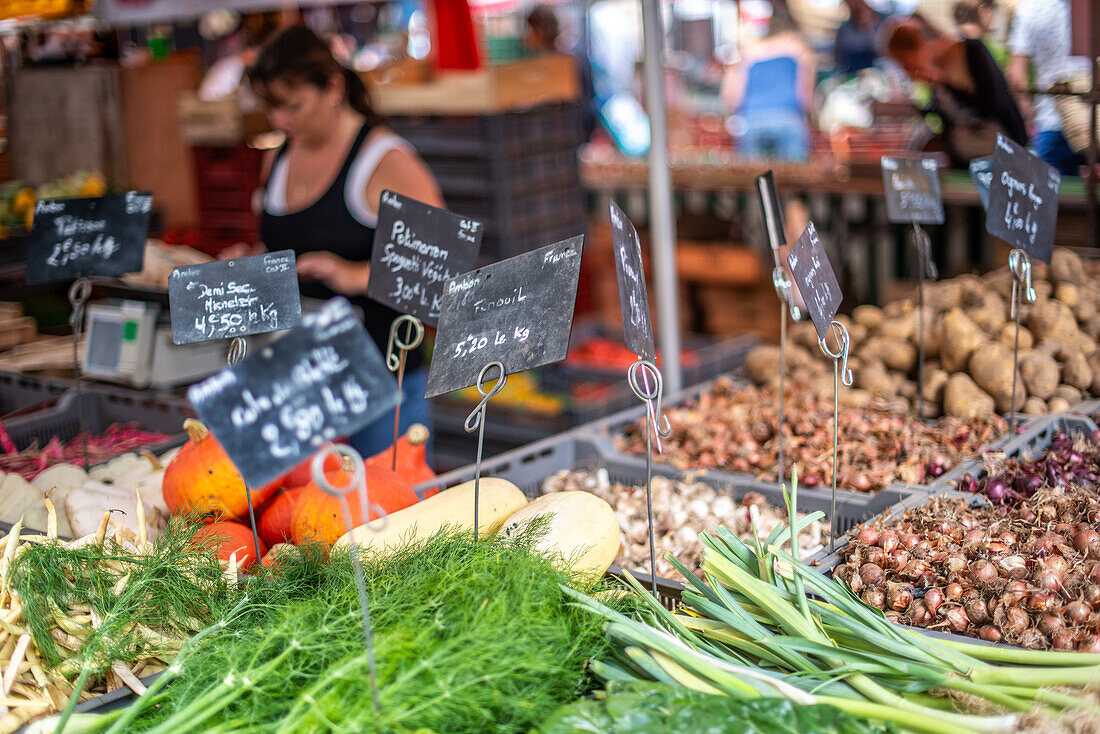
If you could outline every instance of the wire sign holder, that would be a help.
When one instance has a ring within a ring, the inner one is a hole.
[[[839,392],[841,384],[850,387],[853,383],[853,376],[848,364],[850,353],[850,336],[846,328],[835,317],[842,300],[842,294],[835,274],[820,241],[814,225],[810,223],[788,255],[788,264],[799,291],[805,296],[806,306],[818,336],[819,348],[834,362],[834,389],[833,448],[830,549],[835,549],[837,531],[836,516],[836,496],[838,476],[839,416]],[[836,343],[835,349],[828,344],[827,338],[831,333]]]
[[[942,225],[945,220],[936,159],[930,158],[899,158],[886,156],[881,159],[888,219],[892,222],[913,225],[910,238],[918,257],[918,312],[918,418],[925,419],[925,392],[924,387],[926,354],[925,305],[925,281],[938,279],[938,270],[932,259],[930,237],[921,225],[926,224]]]
[[[778,461],[778,483],[782,485],[785,474],[785,410],[787,363],[787,342],[788,316],[796,322],[802,319],[802,310],[792,302],[794,285],[786,276],[779,249],[786,244],[781,208],[772,170],[755,179],[763,212],[763,219],[769,246],[773,254],[774,262],[772,280],[780,305],[780,366],[778,418],[777,423]]]
[[[652,505],[652,478],[653,446],[655,442],[658,453],[662,453],[661,438],[671,436],[671,426],[667,416],[662,411],[663,389],[663,378],[658,368],[647,360],[638,360],[628,369],[628,380],[631,390],[646,406],[646,497],[649,545],[650,549],[650,571],[652,592],[657,599],[658,595],[656,584],[655,534]]]
[[[479,496],[484,440],[485,418],[489,400],[503,390],[507,382],[508,376],[502,363],[498,361],[494,361],[485,365],[478,374],[476,388],[481,397],[479,403],[468,415],[464,424],[464,430],[468,433],[478,432],[475,468],[474,504],[474,536],[476,541],[479,531]],[[486,384],[489,379],[489,374],[493,369],[497,370],[496,383],[486,392]]]
[[[73,281],[68,291],[68,297],[71,308],[70,321],[72,336],[72,353],[74,376],[74,385],[77,403],[78,421],[82,439],[82,454],[84,466],[88,467],[87,434],[88,430],[84,410],[82,395],[82,387],[83,379],[79,353],[79,346],[84,320],[84,311],[92,289],[92,284],[88,277],[80,277]]]
[[[387,514],[381,506],[370,502],[363,459],[359,453],[349,446],[330,444],[314,455],[311,464],[311,477],[318,487],[340,501],[346,530],[350,533],[355,527],[348,499],[349,494],[357,491],[360,507],[367,512],[372,512],[379,517],[364,524],[369,532],[379,532],[387,526]],[[381,711],[378,689],[369,602],[361,558],[361,549],[353,547],[351,553],[363,625],[365,646],[367,653],[372,703],[376,713]],[[331,456],[338,458],[352,476],[345,486],[336,486],[329,479],[324,470],[326,459]]]
[[[396,373],[398,393],[403,396],[403,386],[407,356],[410,351],[419,347],[423,341],[425,333],[424,323],[418,318],[409,314],[403,314],[392,322],[389,336],[386,357],[387,368],[392,372]],[[397,463],[397,444],[400,434],[400,421],[402,400],[395,409],[394,423],[393,450],[391,469],[396,471]],[[405,327],[404,335],[400,334],[401,326]]]
[[[1017,386],[1021,313],[1024,304],[1034,303],[1036,296],[1031,279],[1032,266],[1031,257],[1050,264],[1053,250],[1061,176],[1058,171],[1016,143],[998,134],[992,162],[992,170],[985,227],[990,234],[1003,240],[1014,247],[1009,256],[1009,267],[1013,280],[1010,309],[1010,317],[1015,323],[1013,355],[1013,383],[1010,404],[1008,408],[1011,431],[1015,432],[1017,424]]]

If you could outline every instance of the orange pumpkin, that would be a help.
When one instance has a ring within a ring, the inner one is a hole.
[[[398,439],[396,444],[397,458],[395,472],[413,486],[436,478],[436,474],[426,462],[426,449],[430,434],[426,426],[418,423],[410,426],[406,433]],[[395,447],[392,445],[383,451],[367,459],[366,463],[390,469],[394,468],[393,458]]]
[[[313,455],[295,467],[279,478],[280,486],[286,488],[293,488],[302,487],[310,483],[312,479],[312,463]],[[325,470],[327,471],[339,468],[339,458],[334,455],[330,455],[326,458],[325,465]]]
[[[208,545],[213,547],[218,558],[223,561],[228,561],[231,555],[235,552],[239,568],[247,569],[256,563],[255,544],[251,528],[241,523],[230,521],[218,521],[205,526],[195,535],[194,541],[195,545]],[[267,547],[261,539],[259,546],[261,557],[267,553]]]
[[[198,513],[210,515],[217,519],[239,519],[248,515],[248,503],[244,480],[218,441],[200,421],[188,418],[183,425],[189,435],[189,439],[166,468],[162,485],[163,498],[171,513]],[[277,484],[273,483],[252,491],[253,507],[259,507],[277,490]]]
[[[306,488],[298,487],[285,490],[278,494],[264,509],[257,522],[258,530],[262,539],[269,547],[292,540],[292,526],[293,512]]]
[[[292,527],[292,538],[295,543],[316,542],[329,547],[348,531],[340,498],[330,495],[311,481],[305,486],[293,512]],[[370,502],[381,507],[388,514],[417,503],[418,499],[410,484],[389,469],[375,465],[366,466],[367,488]],[[359,492],[355,490],[346,495],[352,520],[353,527],[363,524],[368,519],[376,519],[378,515],[374,511],[365,512],[362,506]],[[347,486],[351,475],[343,468],[326,471],[326,476],[333,485],[339,487]]]

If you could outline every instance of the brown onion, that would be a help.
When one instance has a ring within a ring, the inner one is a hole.
[[[952,554],[947,556],[944,564],[949,573],[960,573],[967,567],[967,561],[966,557],[960,554]]]
[[[993,625],[985,625],[979,629],[978,633],[980,638],[986,641],[995,643],[1001,641],[1002,635],[1001,630],[997,627]]]
[[[990,554],[999,555],[1007,553],[1009,551],[1009,547],[1003,543],[998,541],[991,541],[986,544],[986,549]]]
[[[920,538],[917,534],[909,532],[911,533],[903,533],[898,536],[899,542],[904,549],[910,550],[920,542]]]
[[[1027,575],[1027,568],[1026,561],[1022,556],[1016,555],[1011,555],[998,560],[997,564],[1003,574],[1010,578],[1021,579]]]
[[[862,591],[861,599],[867,604],[878,609],[883,609],[885,604],[885,594],[881,589],[875,586],[869,586]]]
[[[869,586],[876,586],[884,582],[885,574],[882,568],[876,564],[868,562],[863,564],[859,570],[859,574],[863,582]]]
[[[890,622],[894,624],[901,624],[901,616],[899,612],[893,611],[886,611],[884,614],[885,618]]]
[[[912,624],[916,626],[924,626],[931,620],[931,615],[923,601],[919,600],[913,604],[910,612],[912,619]]]
[[[1089,572],[1089,579],[1092,583],[1100,585],[1100,563],[1094,563],[1091,568]]]
[[[1028,588],[1027,584],[1018,580],[1008,581],[1002,596],[1002,602],[1007,606],[1012,606],[1017,604],[1026,597]]]
[[[867,563],[871,563],[880,566],[885,565],[886,557],[885,553],[879,547],[868,547],[864,554],[864,561]]]
[[[957,600],[963,594],[963,587],[956,582],[951,582],[945,588],[944,592],[946,600]]]
[[[1040,616],[1037,626],[1042,633],[1049,636],[1061,630],[1064,626],[1062,618],[1057,615],[1049,613],[1045,613]]]
[[[888,531],[881,533],[877,544],[888,555],[896,548],[898,547],[898,539],[895,533]]]
[[[1067,604],[1062,607],[1061,613],[1067,622],[1076,626],[1084,624],[1092,615],[1092,610],[1088,605],[1081,601],[1075,601]]]
[[[1062,576],[1056,572],[1046,568],[1044,568],[1037,573],[1034,578],[1034,582],[1037,587],[1042,590],[1056,590],[1062,587]]]
[[[992,581],[998,574],[996,567],[988,561],[984,560],[980,560],[970,566],[969,573],[969,577],[974,583],[983,584]]]
[[[1100,586],[1096,585],[1090,585],[1085,588],[1083,594],[1084,602],[1088,604],[1096,611],[1100,606]]]
[[[1056,650],[1073,650],[1076,643],[1074,633],[1070,630],[1062,629],[1054,633],[1051,639],[1052,648]]]
[[[982,529],[976,528],[966,532],[963,537],[962,544],[964,548],[977,546],[983,544],[986,538],[986,532]]]
[[[945,618],[950,628],[957,632],[964,632],[970,627],[970,621],[965,610],[960,607],[952,607],[945,613]]]
[[[876,527],[870,526],[862,526],[857,533],[857,537],[860,542],[869,545],[876,545],[880,535],[880,531]]]
[[[898,549],[888,555],[887,562],[887,570],[894,571],[900,571],[910,562],[910,556],[905,550]]]
[[[1051,571],[1060,575],[1064,575],[1069,569],[1069,562],[1063,556],[1052,556],[1045,559],[1042,564],[1041,569]]]
[[[905,611],[910,605],[913,599],[911,587],[904,584],[893,584],[888,589],[886,596],[886,604],[891,609],[900,612]]]
[[[1023,631],[1017,641],[1020,646],[1032,649],[1039,649],[1045,646],[1046,641],[1042,634],[1036,629],[1030,628]]]
[[[1024,601],[1024,605],[1027,610],[1033,612],[1044,612],[1050,607],[1050,598],[1044,592],[1030,595]]]
[[[935,615],[938,608],[943,601],[943,593],[938,587],[931,587],[926,592],[923,601],[929,613]]]
[[[1100,533],[1091,529],[1086,529],[1077,533],[1073,541],[1074,548],[1084,556],[1094,558],[1100,557]]]
[[[1030,626],[1030,619],[1027,613],[1018,607],[1009,607],[1005,612],[1005,620],[1002,626],[1003,630],[1009,634],[1015,636],[1022,634]]]
[[[988,615],[986,603],[981,597],[968,601],[964,606],[967,615],[970,620],[975,623],[981,623],[986,621]]]
[[[1078,643],[1076,648],[1078,652],[1095,653],[1100,653],[1100,637],[1094,635],[1090,635],[1082,641]]]

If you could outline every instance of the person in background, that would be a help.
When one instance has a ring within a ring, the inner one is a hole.
[[[523,44],[525,48],[535,53],[557,52],[562,27],[555,12],[549,5],[539,4],[533,7],[526,17]],[[583,132],[585,142],[590,139],[596,127],[599,109],[594,86],[593,69],[582,39],[574,48],[564,51],[574,57],[577,67],[581,95]]]
[[[953,11],[960,37],[978,39],[984,43],[999,67],[1004,70],[1008,64],[1009,56],[1008,48],[992,37],[991,31],[996,7],[996,0],[961,0],[956,2]]]
[[[899,63],[913,81],[927,84],[932,93],[932,110],[943,120],[944,130],[932,140],[925,150],[942,150],[948,153],[955,168],[966,168],[972,158],[992,154],[998,131],[1023,146],[1027,141],[1027,130],[1022,116],[1009,91],[1007,81],[986,47],[979,39],[957,39],[941,34],[920,18],[914,16],[894,23],[888,31],[886,45],[888,55]]]
[[[237,46],[240,50],[227,54],[213,63],[204,75],[198,91],[199,100],[214,101],[238,95],[241,111],[245,113],[257,112],[260,108],[260,102],[256,99],[247,83],[246,71],[255,60],[263,44],[277,31],[277,27],[269,16],[260,15],[253,18],[242,19],[239,26],[222,43],[230,48]]]
[[[357,74],[336,62],[326,42],[304,26],[290,26],[271,39],[261,50],[248,74],[254,92],[265,104],[272,126],[287,135],[285,144],[265,159],[260,222],[261,245],[258,251],[294,250],[303,297],[326,299],[342,294],[364,311],[364,325],[382,353],[386,351],[390,326],[398,313],[366,297],[372,246],[381,192],[388,189],[435,206],[444,206],[439,188],[430,171],[411,146],[385,127],[371,107],[367,90]],[[425,399],[426,373],[419,352],[409,353],[403,388],[402,432],[413,423],[429,424],[428,404]],[[365,457],[381,452],[393,442],[393,413],[388,414],[350,438],[351,444]],[[225,258],[247,254],[239,249],[222,253]]]
[[[866,0],[843,0],[849,11],[849,17],[837,28],[834,50],[835,69],[837,73],[849,75],[854,74],[873,65],[878,55],[878,35],[885,17],[867,4]]]
[[[739,150],[747,157],[803,161],[808,157],[811,142],[808,118],[812,106],[816,69],[814,53],[799,31],[797,24],[784,4],[773,5],[773,11],[765,37],[745,48],[739,61],[729,67],[722,85],[721,98],[726,107],[733,110],[732,126],[739,137]]]
[[[1009,48],[1012,54],[1006,74],[1026,113],[1030,113],[1036,154],[1065,175],[1077,175],[1079,167],[1086,164],[1084,156],[1070,148],[1063,134],[1063,122],[1054,97],[1044,94],[1037,95],[1033,107],[1030,103],[1028,78],[1029,66],[1034,69],[1034,81],[1036,89],[1045,90],[1056,83],[1068,81],[1081,72],[1088,73],[1088,60],[1071,58],[1071,19],[1069,2],[1065,0],[1021,0],[1015,9],[1009,40]]]

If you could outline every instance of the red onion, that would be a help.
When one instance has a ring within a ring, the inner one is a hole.
[[[923,599],[925,605],[930,614],[935,615],[938,608],[943,601],[943,593],[938,587],[932,587],[927,590]]]
[[[859,574],[863,582],[869,586],[877,586],[883,582],[885,575],[881,567],[873,563],[864,563],[859,570]]]
[[[951,554],[946,559],[944,565],[949,573],[961,573],[967,566],[967,561],[966,557],[960,554]]]
[[[1015,636],[1022,634],[1030,626],[1030,620],[1028,614],[1022,609],[1018,607],[1008,607],[1005,612],[1005,620],[1002,626],[1003,630],[1009,634]]]
[[[1001,631],[998,627],[991,625],[985,625],[979,629],[978,633],[980,638],[986,641],[995,643],[1000,641],[1002,637]]]
[[[1079,531],[1074,538],[1073,545],[1078,552],[1087,557],[1094,558],[1100,557],[1100,533],[1090,529]]]
[[[931,618],[931,614],[923,601],[919,600],[912,605],[911,614],[913,625],[922,627],[927,625]]]
[[[1061,629],[1053,634],[1051,638],[1052,648],[1056,650],[1073,650],[1075,646],[1075,636],[1073,632],[1065,629]]]
[[[1098,610],[1100,607],[1100,586],[1096,585],[1089,585],[1084,589],[1083,596],[1084,601],[1094,610]]]
[[[880,535],[880,531],[876,528],[872,526],[865,526],[860,528],[857,534],[857,537],[860,542],[869,545],[876,545]]]
[[[972,622],[980,624],[986,620],[988,615],[986,602],[980,597],[967,602],[964,606],[967,616]]]
[[[998,574],[996,567],[988,561],[984,560],[980,560],[970,566],[969,575],[970,579],[975,583],[982,584],[992,581]]]
[[[911,587],[904,584],[892,584],[888,589],[886,596],[886,603],[889,608],[899,612],[904,612],[909,607],[912,602],[913,597]]]
[[[1024,582],[1016,580],[1008,582],[1002,596],[1002,602],[1007,606],[1015,606],[1026,597],[1028,588]]]
[[[1094,635],[1090,635],[1080,642],[1079,642],[1076,648],[1078,652],[1094,653],[1100,653],[1100,637]]]
[[[880,534],[878,545],[882,548],[884,552],[888,555],[898,546],[898,537],[892,532],[887,531]]]
[[[1042,634],[1036,629],[1030,628],[1023,631],[1018,638],[1018,645],[1032,649],[1039,649],[1045,646],[1046,641]]]
[[[1042,567],[1052,571],[1060,575],[1064,575],[1069,568],[1069,563],[1063,556],[1051,556],[1043,561]]]
[[[1048,613],[1045,613],[1040,616],[1037,627],[1045,635],[1050,636],[1063,628],[1064,624],[1062,618],[1057,615]]]
[[[995,504],[1000,504],[1006,497],[1008,490],[1008,483],[1004,478],[997,476],[986,479],[982,484],[981,491]]]
[[[1076,626],[1084,624],[1092,615],[1092,610],[1088,605],[1081,601],[1075,601],[1067,604],[1062,607],[1062,615],[1067,622]]]
[[[1094,584],[1100,585],[1100,563],[1094,563],[1090,569],[1088,578],[1090,582]]]
[[[947,600],[955,600],[959,598],[963,591],[963,587],[959,584],[955,582],[951,582],[945,588],[944,592]]]
[[[1056,590],[1062,587],[1062,577],[1054,571],[1043,568],[1035,576],[1035,583],[1037,587],[1043,590]]]
[[[960,607],[952,607],[945,613],[945,618],[950,628],[956,632],[964,632],[970,627],[970,621],[965,610]]]
[[[910,532],[900,534],[898,537],[901,546],[907,550],[910,550],[914,548],[920,540],[920,537],[916,534]]]
[[[1010,578],[1021,579],[1027,575],[1027,568],[1025,559],[1021,556],[1017,555],[1012,555],[999,560],[997,565],[1004,574]]]

